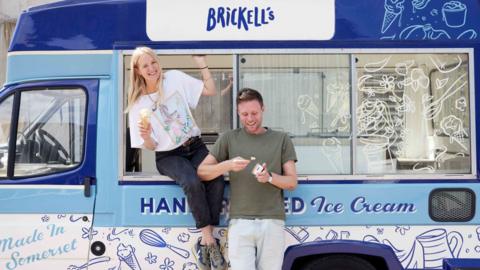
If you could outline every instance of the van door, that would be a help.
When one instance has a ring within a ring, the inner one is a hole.
[[[87,267],[90,241],[95,233],[92,229],[92,221],[95,199],[95,164],[96,142],[96,113],[98,85],[98,80],[64,80],[60,81],[49,81],[12,85],[0,92],[0,269],[69,269]]]

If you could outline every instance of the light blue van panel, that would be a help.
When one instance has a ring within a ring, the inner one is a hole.
[[[56,77],[64,77],[101,76],[105,76],[110,74],[111,68],[112,54],[63,54],[59,55],[53,54],[51,55],[9,55],[7,62],[7,73],[6,82],[11,83],[26,80],[31,80]]]
[[[10,213],[14,214],[19,213],[45,213],[46,211],[54,213],[86,213],[86,211],[90,212],[92,205],[92,198],[87,198],[83,195],[84,190],[80,188],[74,189],[62,188],[60,193],[58,187],[57,189],[49,188],[36,187],[34,188],[10,189],[0,189],[0,213],[6,214]],[[94,192],[95,187],[92,187],[92,192]]]
[[[347,187],[343,189],[337,184],[307,184],[299,185],[295,191],[285,193],[285,209],[287,216],[286,223],[290,226],[363,225],[373,224],[380,225],[429,225],[442,224],[431,219],[428,210],[428,197],[423,196],[436,188],[447,188],[452,186],[448,184],[387,184],[356,184],[357,188]],[[184,194],[178,186],[173,184],[164,185],[126,185],[109,188],[110,193],[118,192],[117,188],[121,189],[120,196],[113,198],[105,194],[98,196],[97,207],[110,204],[113,216],[96,211],[95,226],[102,226],[120,226],[195,226],[192,217],[188,215],[189,211]],[[476,184],[456,184],[455,188],[467,188],[477,192]],[[463,225],[472,224],[478,224],[480,219],[478,216],[467,222],[458,223]],[[221,217],[221,225],[226,226],[225,208]],[[102,192],[102,184],[99,183],[99,192]],[[228,190],[224,197],[228,199]],[[117,216],[122,216],[120,220]]]

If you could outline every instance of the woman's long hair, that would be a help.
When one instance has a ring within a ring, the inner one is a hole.
[[[158,62],[160,71],[160,75],[156,85],[158,96],[157,103],[161,102],[163,98],[163,87],[162,83],[163,79],[163,71],[160,65],[160,60],[156,54],[151,48],[147,47],[137,47],[134,51],[131,58],[130,67],[130,82],[127,100],[127,107],[125,113],[129,111],[133,105],[146,90],[146,83],[143,77],[137,73],[139,59],[142,55],[147,54],[149,55]]]

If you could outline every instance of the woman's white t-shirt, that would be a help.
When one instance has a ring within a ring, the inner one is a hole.
[[[204,86],[203,81],[197,79],[177,70],[172,70],[164,73],[163,90],[163,100],[153,111],[154,103],[158,97],[157,93],[146,95],[141,95],[129,112],[129,121],[131,144],[131,148],[143,148],[144,141],[140,135],[138,124],[140,117],[140,111],[145,108],[149,109],[151,112],[150,122],[152,127],[152,132],[151,137],[156,141],[157,145],[154,151],[168,151],[177,148],[191,137],[200,136],[201,132],[196,124],[191,112],[190,107],[194,109],[197,105]]]

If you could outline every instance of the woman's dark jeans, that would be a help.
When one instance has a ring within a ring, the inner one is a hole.
[[[197,171],[198,167],[203,160],[209,153],[201,138],[197,137],[187,146],[182,146],[170,151],[160,152],[156,152],[156,165],[159,172],[171,178],[181,186],[187,198],[188,203],[196,223],[196,228],[202,228],[208,225],[218,225],[220,212],[222,208],[222,205],[225,183],[222,175],[210,181],[201,181],[197,175]]]

